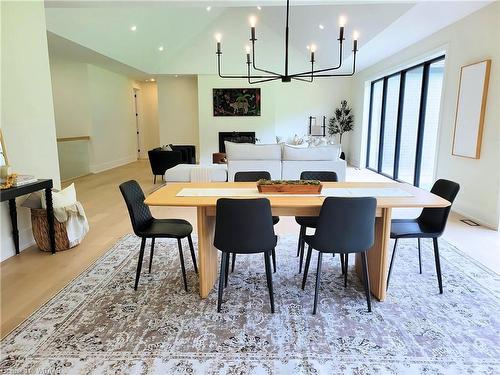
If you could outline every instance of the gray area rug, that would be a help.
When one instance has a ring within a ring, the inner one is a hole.
[[[137,293],[132,289],[140,240],[131,234],[123,238],[105,255],[23,323],[2,341],[0,369],[3,373],[66,374],[141,374],[145,373],[168,374],[494,374],[500,373],[500,277],[444,241],[440,241],[445,294],[439,296],[431,243],[423,240],[423,275],[419,274],[415,240],[401,241],[387,299],[384,303],[373,301],[373,312],[368,314],[362,285],[351,266],[348,287],[343,287],[338,256],[324,258],[318,315],[312,316],[316,255],[312,258],[309,280],[305,291],[301,291],[295,236],[280,237],[277,249],[278,269],[274,276],[276,314],[270,313],[262,255],[239,256],[224,296],[223,313],[216,313],[217,294],[215,289],[205,301],[198,297],[197,276],[193,270],[186,244],[185,255],[188,271],[189,293],[183,291],[176,240],[158,240],[156,248],[152,274],[147,273],[148,256],[145,256],[143,272]]]

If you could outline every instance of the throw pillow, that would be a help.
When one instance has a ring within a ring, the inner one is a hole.
[[[53,204],[53,208],[60,208],[69,206],[74,204],[77,202],[76,195],[76,191],[73,183],[71,185],[64,189],[60,191],[52,191]],[[46,209],[45,191],[44,193],[43,191],[41,203],[42,204],[42,208]]]

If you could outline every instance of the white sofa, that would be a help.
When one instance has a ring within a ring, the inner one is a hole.
[[[234,181],[234,176],[237,171],[269,171],[272,179],[285,179],[294,180],[299,179],[302,171],[333,171],[337,173],[339,181],[345,181],[346,166],[346,162],[340,158],[340,146],[337,145],[306,148],[287,145],[273,144],[261,145],[226,142],[225,144],[228,170],[228,181]]]

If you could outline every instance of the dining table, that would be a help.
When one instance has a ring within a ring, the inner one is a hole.
[[[321,194],[265,194],[259,193],[255,182],[188,182],[186,183],[168,183],[146,197],[145,202],[148,206],[189,207],[197,207],[199,290],[200,298],[206,298],[213,289],[217,279],[218,261],[218,252],[213,243],[216,215],[216,203],[219,198],[253,198],[264,197],[269,199],[273,216],[318,216],[323,202],[327,196],[348,197],[373,196],[377,201],[374,244],[367,254],[370,288],[374,297],[381,301],[385,300],[386,292],[392,211],[399,208],[443,208],[449,206],[450,202],[423,189],[402,182],[323,182]],[[355,267],[357,274],[362,277],[360,256],[356,256]]]

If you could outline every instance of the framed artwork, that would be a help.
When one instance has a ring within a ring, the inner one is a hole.
[[[309,120],[309,135],[314,136],[319,136],[324,137],[326,134],[326,116],[323,116],[321,125],[318,121],[316,117],[310,115]]]
[[[467,65],[461,67],[455,122],[452,155],[475,159],[479,159],[480,155],[484,122],[487,95],[491,65],[491,60],[486,60]]]
[[[213,88],[213,115],[217,117],[224,116],[261,116],[261,97],[260,88]]]
[[[8,164],[8,161],[5,144],[3,135],[1,129],[0,130],[0,167],[9,165]]]

